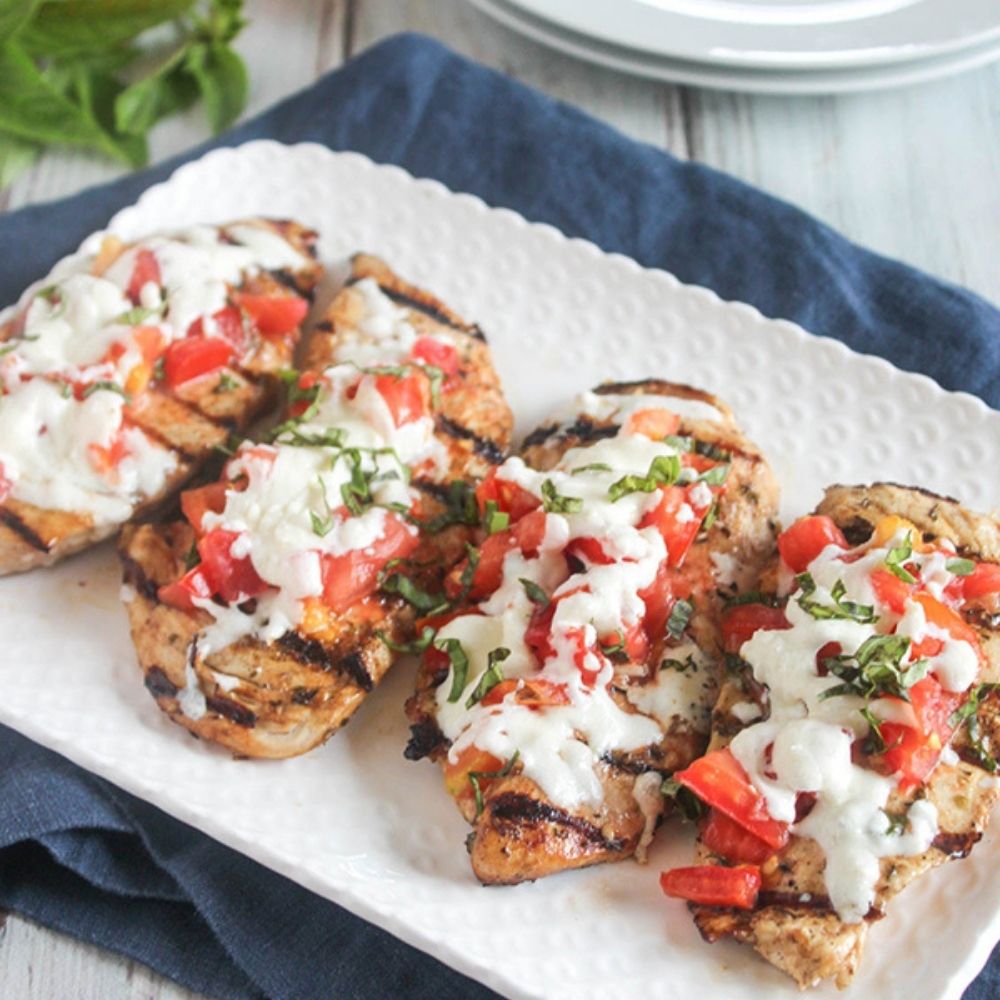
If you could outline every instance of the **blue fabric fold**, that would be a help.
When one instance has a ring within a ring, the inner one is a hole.
[[[6,303],[151,184],[211,148],[265,138],[355,150],[507,208],[716,291],[723,298],[750,302],[768,316],[791,319],[810,329],[1000,407],[1000,312],[976,295],[859,248],[803,212],[707,167],[685,162],[631,140],[580,112],[471,62],[422,36],[400,35],[379,44],[318,83],[223,136],[167,163],[59,202],[32,206],[0,217],[0,302]],[[0,726],[0,905],[137,959],[193,989],[221,998],[488,998],[493,993],[338,908]],[[1000,955],[996,955],[964,997],[977,1000],[1000,995]]]

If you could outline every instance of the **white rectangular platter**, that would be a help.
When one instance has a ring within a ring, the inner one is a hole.
[[[401,663],[343,731],[311,755],[285,762],[233,761],[165,720],[143,687],[119,602],[119,568],[111,545],[50,569],[0,581],[0,632],[6,637],[0,670],[0,721],[511,997],[652,1000],[700,995],[718,999],[799,997],[793,983],[742,948],[701,943],[684,906],[660,895],[657,872],[689,858],[691,831],[672,826],[660,832],[648,867],[627,861],[512,888],[481,888],[471,874],[463,844],[466,828],[443,789],[437,767],[403,760],[407,729],[402,707],[412,680],[412,664]],[[321,231],[320,257],[331,266],[359,248],[382,255],[405,276],[430,288],[486,330],[522,433],[573,393],[605,379],[659,376],[708,388],[729,402],[778,470],[786,516],[804,512],[818,500],[824,484],[888,479],[948,493],[983,511],[1000,504],[1000,415],[970,396],[946,393],[932,382],[717,297],[501,210],[353,154],[336,154],[321,146],[256,142],[190,163],[112,220],[109,228],[123,238],[254,214],[295,217]],[[1000,838],[990,835],[970,859],[941,868],[908,890],[872,930],[861,973],[843,997],[957,1000],[1000,936]]]

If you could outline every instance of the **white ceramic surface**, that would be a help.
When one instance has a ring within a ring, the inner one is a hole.
[[[606,42],[663,57],[732,66],[796,69],[875,65],[925,58],[955,51],[1000,35],[1000,8],[994,0],[511,0],[514,6],[561,27]]]
[[[660,896],[656,872],[689,856],[691,831],[672,827],[659,832],[649,867],[627,862],[506,889],[483,889],[472,878],[463,846],[465,827],[444,791],[436,767],[402,759],[407,731],[401,707],[412,680],[412,665],[401,663],[343,731],[317,752],[288,762],[238,762],[198,742],[165,719],[143,688],[118,599],[119,569],[110,545],[47,570],[0,580],[0,622],[6,639],[0,666],[0,720],[511,997],[654,1000],[702,995],[718,1000],[800,997],[791,982],[738,946],[702,944],[683,905]],[[353,154],[336,154],[321,146],[257,142],[188,164],[113,219],[110,228],[124,239],[197,221],[219,221],[261,211],[296,217],[322,230],[321,257],[332,264],[360,247],[383,255],[404,274],[427,285],[485,326],[522,432],[572,392],[603,379],[659,375],[708,387],[727,400],[769,455],[783,484],[785,513],[801,512],[817,501],[824,483],[889,478],[950,492],[982,510],[1000,503],[996,477],[983,472],[1000,467],[1000,415],[968,395],[946,393],[925,377],[910,374],[737,304],[544,227]],[[957,1000],[1000,934],[1000,870],[997,838],[991,833],[971,858],[933,873],[911,888],[872,931],[866,961],[849,991],[818,990],[815,997]]]
[[[861,92],[897,88],[938,79],[983,66],[1000,59],[1000,28],[976,43],[923,58],[841,68],[805,66],[789,69],[750,64],[746,66],[678,59],[610,43],[531,14],[514,0],[468,0],[475,6],[509,28],[542,44],[580,59],[636,76],[710,89],[774,95],[820,95]],[[996,17],[1000,23],[1000,7],[998,3]]]

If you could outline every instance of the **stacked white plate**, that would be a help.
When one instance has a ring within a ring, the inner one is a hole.
[[[903,86],[971,69],[1000,58],[1000,0],[471,0],[475,5],[505,25],[541,43],[583,59],[637,75],[684,84],[761,93],[824,94]]]

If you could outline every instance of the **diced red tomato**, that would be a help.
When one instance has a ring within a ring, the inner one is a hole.
[[[233,357],[233,346],[227,341],[220,338],[189,337],[170,344],[164,356],[164,373],[167,384],[173,388],[226,366]]]
[[[187,334],[188,338],[209,336],[222,338],[230,343],[238,354],[242,354],[247,344],[247,332],[245,328],[241,311],[233,305],[228,305],[211,316],[212,323],[208,325],[212,332],[206,335],[206,325],[201,317],[195,320],[188,329]]]
[[[146,284],[151,282],[157,285],[161,284],[161,275],[159,265],[152,251],[144,248],[138,251],[132,273],[126,293],[129,299],[135,304],[139,303],[142,289]]]
[[[158,597],[164,603],[183,610],[194,610],[196,606],[193,601],[195,597],[207,600],[212,598],[212,590],[200,566],[196,566],[175,582],[160,587],[158,591]]]
[[[752,865],[729,867],[710,865],[703,865],[672,869],[660,874],[661,888],[666,895],[702,905],[746,909],[754,909],[762,881],[759,867]]]
[[[516,679],[510,678],[502,681],[491,689],[482,699],[481,704],[485,706],[500,704],[511,692],[515,692],[515,702],[520,705],[533,708],[549,707],[569,704],[569,698],[565,686],[540,678]]]
[[[649,650],[650,642],[640,622],[636,622],[623,632],[619,631],[601,636],[599,640],[599,645],[604,648],[613,648],[621,644],[623,648],[623,652],[630,662],[639,663],[644,661]]]
[[[913,599],[921,605],[928,622],[947,632],[953,639],[968,642],[976,652],[981,666],[986,662],[977,632],[956,612],[925,592],[914,594]]]
[[[472,580],[469,597],[475,600],[481,600],[496,590],[502,582],[504,560],[508,552],[518,547],[528,558],[534,558],[544,537],[546,516],[542,510],[536,510],[524,516],[510,528],[486,537],[478,551],[478,561]],[[464,560],[448,575],[444,587],[450,597],[455,597],[462,589],[461,579],[469,560]]]
[[[390,513],[386,515],[383,536],[366,549],[354,549],[340,555],[327,555],[322,558],[323,602],[336,613],[343,613],[350,609],[356,602],[374,592],[378,583],[379,572],[393,559],[403,559],[411,554],[419,543],[419,535],[411,530],[403,520]]]
[[[458,799],[472,799],[475,795],[469,776],[472,771],[478,774],[499,772],[503,767],[503,761],[472,744],[460,753],[454,762],[446,759],[444,766],[444,775],[445,787],[449,794]],[[481,794],[485,793],[492,779],[486,778],[476,778]]]
[[[898,773],[900,790],[904,793],[922,784],[939,760],[942,751],[955,732],[948,720],[965,699],[965,694],[945,691],[934,677],[925,677],[910,688],[909,696],[917,722],[917,727],[887,722],[881,724],[880,731],[888,749],[882,756],[883,764],[890,773]]]
[[[268,337],[279,337],[291,333],[303,322],[309,310],[309,303],[304,299],[297,296],[276,296],[245,293],[236,293],[233,297],[238,306],[250,316],[260,333]]]
[[[940,654],[944,647],[944,641],[939,638],[931,636],[927,636],[910,645],[910,658],[912,662],[923,658],[932,658]]]
[[[845,535],[829,517],[822,515],[810,515],[798,519],[778,537],[778,548],[783,561],[795,573],[804,572],[810,563],[829,545],[835,545],[843,549],[849,548]]]
[[[552,601],[545,607],[535,607],[525,632],[525,643],[535,656],[537,661],[540,666],[553,655],[554,650],[551,644],[551,634],[553,618],[557,605],[557,601]]]
[[[706,509],[699,512],[693,509],[688,501],[688,491],[679,486],[672,486],[664,489],[662,498],[656,508],[644,515],[639,524],[639,528],[656,527],[662,536],[668,551],[668,558],[671,566],[679,566],[698,534]],[[691,512],[695,516],[687,516]]]
[[[747,603],[732,606],[723,613],[722,624],[723,645],[728,652],[738,653],[743,644],[747,641],[759,630],[784,630],[791,627],[786,617],[783,609],[760,604]]]
[[[113,472],[128,452],[123,435],[120,430],[107,446],[92,444],[88,445],[88,457],[97,472],[106,476]]]
[[[499,477],[497,467],[491,467],[484,480],[477,486],[475,493],[480,512],[485,513],[487,503],[491,501],[496,504],[498,510],[508,514],[512,523],[521,519],[524,515],[542,506],[541,500],[512,481]]]
[[[615,560],[606,554],[600,542],[593,538],[578,538],[571,541],[567,549],[567,554],[583,559],[593,565],[611,565]]]
[[[675,780],[695,793],[701,800],[723,813],[773,848],[780,849],[788,840],[788,824],[770,818],[764,798],[750,782],[744,770],[728,748],[710,752],[683,770],[674,774]]]
[[[761,864],[774,853],[774,848],[747,830],[724,813],[714,808],[708,812],[700,827],[701,840],[713,853],[728,861]]]
[[[916,589],[916,585],[907,583],[888,570],[880,567],[871,572],[870,580],[878,602],[898,614],[903,614],[905,610],[905,603]]]
[[[263,592],[268,586],[258,575],[249,556],[238,558],[232,555],[232,547],[239,537],[238,533],[222,529],[215,529],[203,535],[196,544],[201,558],[200,568],[212,592],[228,603],[252,597]]]
[[[321,381],[321,376],[315,371],[310,370],[302,373],[299,377],[298,382],[298,387],[300,390],[307,391],[317,385]],[[294,417],[301,416],[309,408],[311,404],[309,399],[300,399],[289,406],[289,416]]]
[[[452,345],[434,337],[422,336],[415,341],[410,355],[411,359],[419,363],[434,366],[440,369],[445,376],[454,376],[458,371],[460,360],[456,348]]]
[[[965,601],[969,601],[992,594],[1000,593],[1000,564],[983,562],[977,565],[973,573],[961,579],[962,583],[962,595]]]
[[[664,636],[671,611],[676,599],[673,584],[673,575],[667,563],[662,563],[652,584],[637,594],[645,605],[644,628],[649,639],[654,642]]]
[[[162,353],[164,340],[162,333],[159,328],[150,326],[139,326],[132,330],[131,336],[138,346],[144,362],[153,365]]]
[[[225,509],[227,490],[231,488],[229,482],[219,481],[182,492],[180,499],[182,512],[197,533],[202,533],[202,519],[207,512],[220,513]]]
[[[599,651],[587,645],[585,629],[581,628],[567,629],[565,633],[566,638],[574,647],[573,657],[575,665],[580,674],[585,686],[592,687],[596,684],[599,675],[607,661]]]
[[[388,374],[375,376],[375,385],[377,390],[384,398],[390,410],[394,423],[398,427],[418,419],[429,412],[429,389],[428,380],[421,374],[411,369],[411,373],[401,377],[396,375]]]
[[[637,411],[628,418],[626,428],[630,433],[643,435],[655,440],[661,440],[669,435],[676,434],[680,425],[680,419],[678,415],[666,409],[651,408]]]

